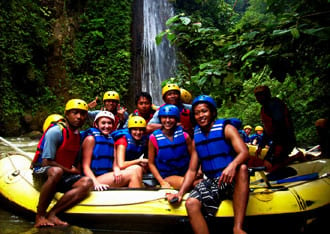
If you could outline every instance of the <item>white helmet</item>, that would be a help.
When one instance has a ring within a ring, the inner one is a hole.
[[[96,116],[94,120],[94,125],[95,125],[98,119],[102,117],[106,117],[112,120],[113,123],[115,121],[115,117],[114,116],[111,112],[107,111],[100,111]]]

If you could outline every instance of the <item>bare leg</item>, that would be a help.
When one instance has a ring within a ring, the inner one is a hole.
[[[47,181],[43,184],[41,188],[37,210],[36,218],[34,227],[37,227],[54,226],[54,223],[50,221],[50,220],[46,218],[46,211],[48,207],[56,192],[56,186],[63,174],[63,170],[61,168],[57,167],[50,167],[47,171],[47,177],[48,175]]]
[[[207,223],[201,211],[201,203],[198,199],[192,198],[188,198],[185,204],[187,211],[190,223],[195,234],[208,234],[209,232],[208,228]]]
[[[170,176],[166,178],[165,177],[165,181],[167,181],[173,188],[178,190],[180,189],[183,182],[183,177],[181,176],[177,176],[173,175],[175,176]]]
[[[243,223],[246,211],[249,193],[249,178],[248,174],[247,167],[246,165],[241,165],[239,168],[235,177],[235,185],[233,197],[234,220],[233,234],[239,234],[246,233],[243,229]]]
[[[51,210],[48,214],[47,218],[51,221],[56,225],[58,225],[65,226],[69,224],[61,220],[57,217],[57,214],[72,207],[72,206],[76,204],[85,198],[93,187],[93,183],[91,179],[87,177],[83,177],[74,184],[72,189],[66,192]]]
[[[129,167],[128,167],[123,171],[124,175],[124,179],[128,181],[128,187],[133,188],[140,188],[142,187],[142,183],[143,169],[141,166],[137,165],[133,165]]]
[[[115,185],[114,180],[114,176],[113,172],[111,172],[98,176],[97,179],[100,183],[104,184],[108,184],[111,187],[120,187],[127,186],[131,188],[138,188],[142,187],[142,167],[138,166],[133,166],[122,170],[122,179],[120,183]]]

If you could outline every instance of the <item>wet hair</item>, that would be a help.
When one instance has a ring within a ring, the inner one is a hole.
[[[146,92],[141,92],[140,94],[136,95],[135,100],[135,102],[136,106],[138,102],[141,97],[145,97],[148,101],[149,99],[149,101],[152,105],[152,98],[150,94]]]

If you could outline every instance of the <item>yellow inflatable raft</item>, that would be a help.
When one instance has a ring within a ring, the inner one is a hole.
[[[303,163],[295,164],[291,166],[298,173],[287,180],[270,181],[267,186],[260,178],[257,171],[255,176],[251,178],[250,193],[246,216],[251,217],[292,214],[297,215],[304,215],[321,208],[329,206],[330,198],[330,180],[329,176],[330,168],[330,160],[326,159],[321,159]],[[176,206],[170,204],[165,199],[167,193],[174,193],[177,191],[170,189],[159,189],[155,188],[137,189],[125,189],[121,188],[101,192],[95,191],[91,192],[90,196],[66,212],[65,217],[75,216],[82,220],[82,218],[93,220],[93,222],[99,222],[102,220],[94,217],[111,217],[136,216],[146,216],[158,219],[166,219],[166,217],[181,218],[187,216],[184,203]],[[39,191],[34,187],[32,173],[30,168],[31,159],[26,155],[14,154],[16,155],[6,155],[0,161],[0,194],[3,199],[13,205],[30,213],[35,213],[39,196]],[[222,218],[233,218],[232,200],[225,200],[221,204],[217,213],[217,217]],[[51,207],[55,204],[56,200],[60,198],[61,194],[57,192],[56,197],[52,202]],[[309,177],[305,175],[314,175],[314,177]]]

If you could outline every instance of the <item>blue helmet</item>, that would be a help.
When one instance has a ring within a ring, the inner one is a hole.
[[[200,95],[198,96],[194,99],[192,103],[192,107],[193,107],[198,104],[201,103],[207,103],[213,107],[215,110],[217,107],[217,106],[213,98],[207,95]]]
[[[166,105],[161,106],[158,113],[159,118],[166,116],[169,116],[174,117],[178,120],[176,121],[180,121],[180,113],[178,107],[174,105],[170,104],[166,104]]]

